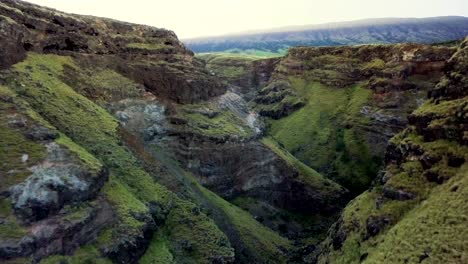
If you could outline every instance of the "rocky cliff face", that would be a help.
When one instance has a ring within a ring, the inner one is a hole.
[[[461,262],[464,256],[451,252],[440,253],[440,247],[445,242],[457,248],[456,252],[463,252],[462,234],[450,239],[438,237],[430,243],[425,238],[430,237],[428,225],[442,233],[450,224],[438,218],[441,202],[436,200],[439,195],[445,202],[453,201],[454,205],[448,209],[455,212],[453,225],[458,229],[463,218],[463,194],[449,195],[449,185],[443,185],[454,178],[463,181],[465,176],[464,131],[466,130],[463,111],[466,92],[466,65],[465,60],[466,46],[465,42],[459,47],[445,47],[410,44],[325,48],[293,48],[286,57],[279,60],[269,74],[270,79],[245,97],[251,100],[250,105],[266,118],[267,127],[265,132],[300,160],[346,186],[357,194],[366,188],[376,176],[377,185],[356,198],[345,208],[339,221],[332,226],[327,237],[316,250],[297,258],[298,262],[324,263],[399,262],[443,261]],[[399,248],[396,241],[404,240],[402,235],[415,225],[422,235],[413,232],[406,245],[419,245],[405,249]],[[386,171],[379,171],[381,159],[386,165]],[[452,190],[456,193],[460,183],[456,182]],[[244,209],[255,211],[251,206],[243,204]],[[433,213],[435,220],[423,220]],[[430,200],[430,206],[420,202]],[[314,247],[304,247],[304,252]],[[254,71],[245,76],[256,75]],[[396,251],[405,253],[399,256]]]
[[[442,262],[463,263],[466,259],[466,243],[464,243],[466,236],[463,232],[466,215],[467,152],[466,139],[466,106],[467,102],[465,81],[467,60],[467,39],[444,67],[445,75],[434,89],[429,94],[429,99],[408,117],[409,124],[405,130],[392,138],[387,148],[385,162],[386,166],[375,186],[355,199],[345,208],[341,218],[329,232],[329,237],[322,244],[318,258],[312,256],[309,261],[321,263],[336,263],[340,262],[351,263],[377,263],[381,262],[396,263],[404,262],[413,263],[435,263]]]
[[[180,102],[193,102],[206,99],[224,93],[224,87],[200,68],[193,60],[193,53],[185,48],[178,40],[176,35],[171,31],[95,17],[75,16],[53,11],[16,1],[4,1],[0,7],[0,11],[6,48],[2,57],[2,68],[7,67],[25,58],[25,52],[38,52],[64,54],[76,53],[86,55],[85,62],[112,69],[129,78],[143,84],[146,88],[163,97]]]
[[[412,44],[399,44],[397,45],[381,45],[350,47],[309,48],[305,47],[292,48],[276,67],[268,85],[260,90],[254,100],[254,105],[259,113],[272,119],[270,133],[294,155],[308,165],[342,184],[357,194],[366,188],[376,173],[384,154],[385,147],[389,139],[408,125],[406,116],[423,103],[427,92],[433,88],[442,75],[445,63],[454,52],[454,48]],[[363,163],[369,166],[362,167]]]
[[[459,49],[408,44],[403,45],[326,48],[295,48],[286,57],[263,60],[232,57],[194,57],[171,31],[101,18],[72,15],[18,1],[0,0],[0,175],[0,261],[7,263],[288,263],[311,261],[334,261],[344,248],[377,238],[387,232],[385,227],[396,226],[406,211],[438,209],[417,207],[422,199],[432,200],[431,191],[444,193],[446,187],[457,195],[463,195],[463,183],[452,183],[464,169],[465,149],[466,43]],[[355,200],[374,201],[385,209],[385,214],[367,214],[371,207],[363,206],[356,230],[348,225],[358,202],[351,202],[339,219],[339,212],[351,196],[366,188],[377,173],[387,139],[406,127],[404,131],[392,140],[385,157],[386,171],[378,178],[383,183]],[[427,90],[431,99],[406,119],[406,115],[423,103]],[[358,258],[374,258],[370,251]],[[338,223],[327,233],[328,228],[338,219]],[[433,88],[443,74],[443,80]],[[453,224],[458,229],[458,217]]]
[[[322,235],[344,201],[345,189],[304,165],[270,139],[261,140],[265,125],[258,115],[239,94],[244,92],[229,88],[223,80],[213,75],[177,39],[171,31],[100,18],[71,15],[19,1],[0,1],[1,55],[1,98],[2,151],[1,184],[0,259],[5,262],[30,263],[83,262],[153,263],[160,260],[170,263],[211,263],[287,261],[294,248],[291,239]],[[226,200],[233,202],[249,200],[259,205],[256,213],[247,213]],[[309,231],[311,223],[298,218],[313,219],[322,214],[324,220],[315,221],[321,226]],[[298,215],[294,220],[280,217],[289,214]],[[252,80],[256,83],[265,82],[267,76]]]

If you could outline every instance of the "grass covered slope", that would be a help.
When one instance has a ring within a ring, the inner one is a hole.
[[[38,260],[48,254],[57,252],[61,246],[48,246],[48,253],[37,253],[32,258],[22,254],[38,250],[43,250],[47,245],[44,241],[48,238],[50,243],[55,240],[60,240],[74,248],[74,238],[81,239],[82,243],[92,241],[95,231],[90,231],[86,237],[82,237],[78,234],[71,234],[72,230],[77,233],[88,228],[93,228],[97,233],[102,227],[95,224],[92,214],[96,214],[96,196],[100,188],[107,178],[103,164],[92,155],[63,134],[45,120],[22,98],[11,89],[5,86],[0,86],[0,109],[1,131],[2,135],[0,153],[3,161],[0,170],[1,179],[0,214],[2,221],[0,225],[0,239],[2,258],[14,258],[11,263],[31,263],[34,259]],[[49,237],[45,239],[41,232],[44,225],[50,226]],[[94,254],[91,259],[99,259]],[[36,241],[37,245],[27,241]],[[22,191],[18,196],[17,191]],[[86,253],[87,258],[91,256]]]
[[[268,85],[260,89],[252,104],[260,114],[269,118],[268,133],[298,159],[319,172],[343,185],[356,195],[364,191],[375,177],[383,159],[386,143],[395,134],[402,130],[407,123],[406,118],[422,102],[427,91],[433,88],[442,74],[442,68],[445,62],[454,52],[455,48],[413,44],[399,44],[395,45],[371,45],[351,47],[299,47],[291,48],[286,56],[276,65]]]
[[[413,263],[417,262],[430,263],[464,263],[468,261],[468,249],[466,241],[468,234],[466,227],[466,223],[468,219],[468,168],[465,164],[454,177],[445,184],[433,189],[428,199],[416,209],[410,212],[394,227],[387,233],[385,241],[378,245],[374,252],[368,258],[364,263],[399,263],[406,262]]]
[[[326,189],[323,193],[329,194],[333,196],[333,192],[339,190],[341,187],[333,181],[327,179],[317,172],[301,162],[290,153],[284,149],[283,149],[271,138],[266,137],[262,139],[262,143],[268,147],[276,154],[288,163],[288,165],[294,167],[299,173],[298,177],[301,181],[305,182],[310,186],[314,186],[320,189]]]
[[[9,86],[23,99],[44,118],[96,157],[109,169],[110,179],[103,188],[103,193],[114,209],[117,217],[115,223],[108,226],[108,229],[101,233],[96,244],[102,254],[122,260],[138,257],[138,251],[133,253],[126,250],[145,250],[145,239],[151,237],[157,225],[173,225],[166,234],[174,259],[189,259],[195,263],[211,262],[213,257],[222,258],[233,258],[233,253],[225,236],[206,215],[194,211],[195,205],[182,200],[162,186],[155,182],[151,176],[141,168],[137,160],[122,144],[117,131],[118,127],[117,121],[103,109],[76,92],[61,80],[64,67],[78,67],[70,57],[51,55],[30,54],[26,60],[14,66],[15,73]],[[183,250],[184,241],[189,241],[191,246],[190,250]]]
[[[313,82],[308,82],[299,78],[290,78],[291,87],[306,103],[302,108],[279,120],[271,120],[269,134],[297,158],[313,168],[328,171],[331,177],[356,192],[361,190],[370,183],[378,168],[378,160],[369,151],[364,143],[363,135],[359,134],[353,126],[358,127],[369,121],[358,112],[370,99],[371,91],[358,85],[342,89],[337,89]]]
[[[309,261],[324,263],[466,263],[468,250],[466,226],[468,211],[467,181],[468,177],[467,170],[468,150],[466,137],[467,111],[468,99],[464,88],[465,82],[460,82],[460,77],[464,75],[468,61],[466,40],[450,60],[444,78],[430,94],[430,99],[409,116],[409,125],[404,131],[392,138],[387,149],[385,169],[375,186],[349,203],[344,210],[341,218],[330,230],[328,238],[322,243],[318,257],[311,254]]]
[[[151,263],[161,258],[168,261],[190,263],[208,263],[216,259],[230,261],[234,258],[234,253],[227,238],[209,218],[192,203],[182,199],[159,184],[143,168],[137,153],[132,153],[124,146],[117,121],[105,110],[82,95],[87,95],[100,104],[114,100],[106,95],[94,97],[92,89],[99,91],[108,91],[107,82],[102,82],[96,86],[89,85],[102,78],[98,71],[90,75],[91,69],[83,68],[70,57],[35,54],[31,53],[25,61],[14,66],[14,71],[8,81],[13,90],[44,118],[96,157],[109,169],[110,179],[105,184],[102,190],[102,195],[111,205],[116,215],[114,222],[108,225],[98,236],[96,241],[82,247],[71,256],[53,256],[44,260],[45,264],[61,260],[73,262],[79,259],[97,260],[102,257],[131,260],[137,258],[142,254],[142,263]],[[208,201],[212,206],[228,217],[223,221],[239,234],[238,238],[247,250],[246,256],[254,256],[259,261],[268,260],[286,262],[286,253],[292,249],[291,242],[275,233],[258,222],[248,213],[238,208],[201,186],[193,180],[192,184],[203,194],[203,201]],[[72,87],[74,79],[66,78],[63,74],[72,71],[77,74],[88,75],[87,85],[77,87],[75,91]],[[180,110],[188,114],[190,122],[195,122],[200,115],[199,123],[203,121],[204,116],[194,112],[189,108]],[[213,133],[213,135],[223,135],[229,132],[213,130],[194,132],[201,133]],[[234,132],[239,135],[238,126],[233,125]],[[129,87],[138,87],[134,83]],[[241,133],[252,133],[247,130]],[[197,122],[196,127],[201,127]],[[226,118],[222,115],[218,118]]]

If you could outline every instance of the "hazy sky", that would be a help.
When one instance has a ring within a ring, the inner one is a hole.
[[[366,18],[397,17],[423,17],[453,15],[468,16],[468,0],[160,0],[59,0],[27,0],[30,2],[51,7],[68,12],[114,18],[115,19],[161,27],[174,30],[180,38],[187,38],[199,36],[215,35],[256,29],[271,28],[285,26],[323,23],[345,21]]]

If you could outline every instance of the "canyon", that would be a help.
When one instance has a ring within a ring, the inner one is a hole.
[[[463,263],[468,261],[466,238],[468,172],[466,162],[468,158],[468,39],[448,44],[418,44],[412,43],[327,47],[292,47],[284,57],[264,58],[226,54],[194,54],[169,30],[90,16],[73,15],[21,1],[0,0],[0,251],[0,262],[5,263],[442,263]]]

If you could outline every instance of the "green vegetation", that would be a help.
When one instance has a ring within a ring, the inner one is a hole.
[[[147,208],[144,203],[136,198],[125,186],[112,176],[111,176],[110,180],[104,187],[103,191],[111,204],[115,207],[117,211],[117,215],[121,218],[121,223],[123,226],[123,228],[117,230],[120,232],[124,231],[130,233],[131,236],[137,236],[139,232],[144,226],[145,222],[135,219],[134,215],[146,215],[149,213]],[[137,232],[133,234],[130,232]],[[112,234],[117,236],[119,234]]]
[[[161,232],[156,232],[146,252],[139,261],[140,264],[168,264],[175,263],[173,256],[170,251],[170,243],[165,235]]]
[[[194,262],[201,263],[206,261],[207,256],[217,255],[224,256],[231,250],[228,244],[217,244],[226,237],[204,213],[194,216],[192,212],[193,204],[181,200],[175,195],[157,183],[140,166],[137,160],[120,141],[117,129],[117,121],[107,112],[83,96],[77,93],[68,85],[62,81],[62,74],[65,66],[73,68],[78,67],[71,58],[52,55],[29,54],[26,60],[14,66],[16,71],[17,81],[11,84],[20,97],[24,98],[42,116],[75,142],[91,153],[109,168],[111,177],[104,187],[103,192],[110,202],[114,205],[117,215],[117,225],[111,227],[101,234],[99,247],[114,247],[123,241],[131,241],[142,235],[145,216],[148,212],[147,203],[159,204],[161,208],[154,217],[162,218],[166,217],[167,224],[177,222],[169,231],[168,236],[171,241],[187,240],[193,243],[193,251],[176,252],[175,259],[190,257]],[[171,252],[178,249],[172,244]],[[89,156],[83,158],[93,163]],[[168,212],[167,217],[163,212]]]
[[[100,253],[98,248],[94,245],[87,245],[81,247],[75,251],[73,255],[69,256],[65,256],[57,255],[50,256],[40,262],[40,264],[55,264],[59,263],[74,264],[110,264],[113,262],[106,258],[101,257],[101,253]]]
[[[199,208],[188,202],[180,201],[180,206],[170,211],[163,230],[170,239],[171,251],[178,257],[176,262],[189,263],[211,263],[212,256],[233,256],[234,252],[230,245],[229,241],[225,235],[221,233],[212,220],[204,214],[200,212]]]
[[[2,160],[0,167],[0,190],[3,191],[27,178],[32,173],[27,169],[36,164],[44,159],[46,155],[46,150],[44,146],[25,137],[20,130],[11,128],[7,125],[11,119],[9,118],[22,118],[23,116],[19,115],[20,109],[13,103],[16,95],[11,90],[4,86],[0,86],[0,160]],[[27,155],[27,160],[23,161],[24,155]],[[13,115],[18,114],[17,117]]]
[[[6,16],[0,15],[0,20],[4,21],[9,24],[17,24],[17,22],[12,19],[11,18]]]
[[[445,184],[437,187],[433,189],[428,199],[418,207],[406,215],[400,222],[387,232],[385,238],[369,256],[364,263],[378,263],[382,262],[391,263],[418,263],[423,259],[425,263],[463,263],[467,259],[468,245],[466,242],[467,233],[466,226],[468,219],[468,167],[460,168],[458,175]]]
[[[93,69],[83,69],[75,67],[65,67],[67,81],[77,92],[94,101],[102,105],[109,102],[116,101],[124,99],[141,97],[145,89],[140,85],[116,72],[112,70],[99,68]]]
[[[78,158],[85,164],[88,169],[90,169],[95,172],[99,172],[102,168],[103,166],[99,160],[98,160],[92,155],[80,146],[75,143],[69,138],[65,135],[64,134],[60,134],[59,138],[55,141],[60,145],[64,146],[74,153],[77,154]]]
[[[442,117],[451,115],[455,115],[456,112],[458,107],[462,105],[466,102],[468,102],[468,98],[465,97],[460,99],[447,101],[443,101],[437,104],[436,104],[432,101],[428,101],[416,110],[415,110],[413,114],[417,116],[426,116],[431,115],[435,117]]]
[[[275,153],[288,163],[290,166],[295,168],[299,173],[299,179],[305,183],[311,186],[317,187],[320,189],[329,189],[330,192],[335,191],[341,187],[332,181],[325,178],[320,174],[297,159],[293,155],[287,151],[283,149],[271,138],[266,137],[261,140],[262,143],[268,147]]]
[[[164,178],[177,176],[180,182],[182,182],[186,189],[182,192],[191,192],[190,196],[202,206],[201,210],[205,210],[228,235],[236,248],[236,259],[241,261],[256,261],[262,263],[266,261],[266,263],[271,262],[277,263],[279,259],[282,263],[286,261],[286,252],[293,248],[291,242],[277,234],[254,219],[252,215],[230,203],[201,185],[192,174],[182,169],[176,160],[172,159],[168,153],[158,147],[154,147],[153,150],[157,160],[163,162],[164,166],[169,168],[171,176],[163,176]]]
[[[359,129],[359,125],[365,124],[369,121],[360,115],[359,111],[369,100],[371,91],[358,85],[346,88],[331,88],[315,82],[310,83],[298,78],[289,78],[293,88],[298,95],[306,100],[306,105],[285,118],[270,121],[270,133],[273,138],[288,151],[307,165],[319,171],[324,171],[335,180],[356,193],[365,190],[376,173],[380,162],[370,154],[362,133]]]
[[[45,158],[45,148],[44,146],[26,138],[19,132],[4,125],[6,124],[6,120],[0,118],[0,159],[3,161],[8,161],[0,163],[0,172],[2,176],[0,179],[0,189],[5,190],[12,186],[25,180],[31,173],[28,168],[36,164]],[[27,155],[28,159],[23,162],[23,155]]]
[[[0,224],[0,237],[3,239],[14,239],[18,240],[28,234],[28,230],[19,224],[18,220],[17,220],[12,211],[10,200],[3,197],[0,201],[0,218],[3,220]]]
[[[258,261],[277,263],[286,263],[286,256],[280,252],[283,250],[293,249],[291,242],[254,220],[249,213],[226,201],[217,195],[197,183],[198,187],[207,199],[217,207],[221,209],[228,218],[228,221],[234,225],[235,229],[239,231],[239,235],[247,248],[256,255],[261,257]]]
[[[457,157],[468,160],[467,147],[461,145],[456,142],[443,139],[427,142],[410,127],[393,138],[391,142],[404,153],[412,149],[417,149],[427,157],[436,158],[430,168],[422,166],[422,162],[410,154],[402,160],[400,165],[390,164],[386,169],[387,180],[384,186],[377,187],[359,196],[346,207],[343,213],[343,221],[342,228],[347,232],[347,236],[341,249],[328,254],[328,260],[332,263],[361,263],[362,256],[368,256],[363,263],[417,263],[422,259],[429,263],[460,263],[467,246],[463,242],[463,225],[468,217],[466,186],[468,184],[466,171],[467,167],[466,163],[461,167],[449,166],[448,157]],[[366,228],[371,217],[387,219],[387,223],[377,235],[368,238]],[[398,190],[413,195],[412,199],[400,201],[382,198],[383,188]],[[415,112],[432,115],[437,109],[431,109],[427,104]],[[429,179],[426,175],[437,175],[437,183]],[[444,110],[446,117],[455,114]]]
[[[224,137],[235,136],[243,138],[252,136],[253,132],[251,128],[246,124],[244,120],[240,119],[236,114],[229,110],[225,109],[221,109],[218,107],[209,103],[204,103],[202,104],[181,105],[178,116],[188,122],[188,126],[195,132],[205,136],[218,137]]]
[[[381,70],[385,68],[385,63],[382,59],[376,58],[369,62],[364,65],[364,69],[377,70]]]

